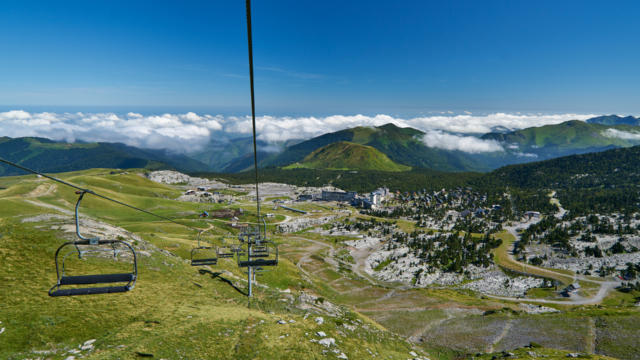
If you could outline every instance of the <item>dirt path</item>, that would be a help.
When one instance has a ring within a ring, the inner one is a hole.
[[[505,338],[505,337],[511,329],[513,325],[513,319],[509,319],[505,324],[505,325],[501,332],[489,345],[486,352],[488,353],[492,353],[496,350],[494,348],[496,344],[498,344],[501,340]]]
[[[414,343],[418,343],[423,335],[424,334],[431,329],[453,318],[455,316],[450,312],[446,310],[446,317],[429,323],[423,327],[416,330],[412,334],[407,340]]]
[[[586,348],[589,353],[594,354],[596,350],[596,327],[595,320],[593,317],[589,317],[589,331],[587,340],[587,344]]]
[[[520,262],[516,260],[512,252],[512,248],[504,248],[505,254],[508,262],[522,269],[522,273],[538,276],[546,276],[556,279],[563,279],[572,278],[574,282],[582,281],[600,285],[597,293],[593,296],[587,298],[574,295],[565,301],[541,299],[528,299],[508,297],[490,296],[492,298],[511,301],[540,303],[568,305],[590,305],[599,303],[616,287],[621,283],[617,281],[605,280],[596,280],[580,274],[575,273],[569,274]],[[530,221],[528,222],[504,227],[505,230],[515,238],[514,243],[518,241],[520,237],[516,229],[523,228],[537,221]],[[554,216],[561,219],[567,211],[561,205],[557,198],[555,198],[556,192],[554,191],[549,194],[550,202],[558,206],[559,210]]]
[[[522,263],[516,260],[512,253],[509,250],[506,255],[509,261],[522,267],[522,272],[534,275],[546,274],[552,278],[572,277],[576,281],[588,282],[600,285],[598,292],[593,297],[587,298],[574,296],[565,301],[541,299],[532,299],[494,296],[486,295],[493,298],[503,300],[523,302],[570,305],[590,305],[599,303],[616,287],[621,283],[617,281],[597,280],[591,279],[583,275],[575,273],[571,275],[543,268],[528,264]],[[519,237],[514,226],[504,228],[515,237],[516,242]]]
[[[304,254],[299,260],[296,264],[296,266],[303,274],[309,278],[311,278],[312,274],[305,270],[302,265],[311,261],[310,256],[322,248],[316,244],[314,244],[310,247],[306,248],[307,251]],[[330,286],[335,290],[331,285],[328,286]]]
[[[51,195],[57,191],[57,185],[55,184],[42,184],[37,186],[34,190],[33,190],[24,196],[27,197],[35,197],[46,196]]]
[[[31,204],[37,206],[58,211],[59,212],[66,215],[74,216],[74,215],[73,211],[49,204],[40,201],[34,200],[25,200],[26,202]]]
[[[521,298],[486,295],[485,296],[495,299],[510,301],[533,303],[555,304],[560,305],[592,305],[600,303],[608,294],[612,290],[620,284],[617,282],[610,281],[608,282],[602,282],[598,293],[592,297],[588,298],[581,297],[579,298],[570,298],[565,301],[558,300],[538,299]]]
[[[550,275],[548,276],[553,278],[558,277],[571,277],[575,280],[585,281],[597,284],[601,284],[607,281],[601,280],[597,280],[591,279],[583,275],[575,274],[569,274],[540,267],[529,264],[524,263],[517,261],[511,251],[508,251],[506,255],[510,262],[516,264],[524,270],[521,271],[535,275],[538,273],[544,273]],[[504,229],[514,236],[517,242],[519,238],[514,226],[510,227],[505,227]],[[530,270],[535,270],[537,273],[530,272]]]
[[[381,285],[381,283],[372,276],[366,269],[366,261],[370,254],[380,249],[384,245],[380,242],[372,246],[358,249],[353,249],[350,253],[356,263],[352,266],[352,270],[359,276],[367,281],[373,285]]]
[[[356,264],[348,263],[335,259],[335,247],[320,241],[297,236],[291,238],[302,241],[312,243],[310,247],[305,248],[304,254],[299,260],[296,265],[301,272],[310,278],[313,273],[319,271],[309,272],[303,268],[304,264],[312,261],[310,256],[324,248],[329,250],[327,255],[323,257],[324,262],[331,266],[333,270],[339,273],[339,266],[341,265],[351,267],[358,276],[369,283],[371,285],[360,288],[344,290],[340,290],[333,286],[338,281],[346,278],[342,277],[333,281],[325,283],[340,295],[350,294],[358,291],[362,291],[379,285],[375,280],[363,274],[364,261],[367,258],[361,259],[359,264],[355,257]],[[374,302],[389,298],[394,295],[394,289],[386,292],[381,296],[372,298],[371,300],[366,301],[367,303]]]

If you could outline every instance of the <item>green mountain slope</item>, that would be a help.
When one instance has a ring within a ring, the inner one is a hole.
[[[396,163],[408,166],[444,171],[485,170],[490,169],[482,163],[474,160],[470,155],[459,151],[451,151],[428,147],[422,140],[424,132],[411,128],[401,128],[391,123],[377,127],[356,127],[322,135],[289,147],[285,151],[270,159],[265,160],[261,165],[266,166],[284,166],[303,161],[305,157],[320,148],[333,143],[344,141],[370,146],[385,154],[390,160]]]
[[[595,152],[617,147],[626,147],[640,144],[640,128],[629,125],[605,125],[574,120],[559,124],[528,128],[507,133],[489,133],[481,137],[485,140],[494,140],[502,143],[509,153],[514,154],[521,153],[532,154],[531,159],[539,160],[580,153]]]
[[[575,155],[563,157],[532,163],[506,166],[482,176],[484,180],[496,182],[496,184],[526,188],[613,188],[627,186],[635,188],[640,181],[640,146],[614,149],[601,152]]]
[[[557,191],[557,195],[564,208],[576,214],[587,214],[616,212],[632,214],[640,210],[640,151],[640,146],[614,149],[600,152],[567,156],[539,162],[507,166],[471,180],[470,184],[477,188],[492,189],[518,188],[536,191]]]
[[[117,143],[70,143],[56,142],[48,139],[27,137],[11,139],[6,137],[0,139],[0,157],[45,172],[60,172],[94,168],[143,168],[156,169],[167,168],[190,172],[207,169],[206,165],[183,155],[170,154],[161,150],[145,150]],[[10,167],[0,165],[0,175],[12,175],[21,174],[20,170]]]
[[[251,137],[240,137],[242,138],[224,139],[218,140],[213,138],[203,149],[187,154],[190,157],[207,165],[210,171],[229,172],[239,172],[253,165],[253,141]],[[259,155],[259,160],[266,159],[276,154],[284,149],[289,142],[280,142],[271,144],[259,139],[257,144]]]
[[[607,115],[603,116],[596,117],[586,120],[587,123],[590,123],[606,125],[627,125],[640,126],[640,119],[632,116],[621,117],[617,115]]]
[[[373,147],[344,141],[333,143],[315,150],[304,158],[302,162],[296,163],[285,168],[293,168],[297,167],[319,169],[366,170],[391,171],[406,171],[411,169],[410,167],[397,164],[392,161],[384,154]]]
[[[146,357],[173,359],[313,359],[336,358],[335,354],[325,356],[326,347],[313,341],[318,330],[335,339],[334,348],[344,352],[349,359],[368,358],[367,349],[374,349],[381,358],[406,359],[412,346],[367,318],[343,307],[334,316],[318,311],[314,302],[306,309],[299,305],[298,297],[324,291],[315,278],[309,279],[294,265],[295,256],[286,254],[286,246],[282,246],[279,265],[259,275],[254,297],[249,304],[246,295],[246,276],[233,259],[221,259],[217,266],[196,268],[189,265],[190,250],[196,245],[195,231],[155,219],[147,215],[89,195],[83,200],[81,225],[84,232],[99,235],[106,227],[119,226],[138,253],[138,280],[134,291],[120,294],[51,298],[46,294],[57,278],[53,258],[58,246],[73,238],[73,204],[77,196],[72,189],[32,176],[0,177],[0,304],[0,359],[42,358],[131,359]],[[109,174],[101,169],[58,174],[61,179],[87,187],[130,204],[151,210],[199,229],[210,229],[206,240],[220,246],[223,235],[239,231],[224,223],[213,223],[197,218],[203,204],[170,200],[183,193],[177,189],[152,182],[134,172]],[[99,264],[120,270],[121,264],[110,257],[80,260],[71,256],[67,259],[76,263],[66,271],[97,272]],[[276,237],[275,242],[295,244],[291,238]],[[95,339],[91,347],[80,349],[85,341]],[[319,324],[313,319],[321,315],[325,323]],[[219,204],[210,204],[213,209],[224,208]],[[343,325],[356,326],[352,332]],[[326,294],[322,302],[331,301]],[[243,209],[252,209],[244,202]],[[240,221],[249,221],[245,214]]]
[[[282,153],[265,155],[260,162],[262,167],[280,167],[302,162],[304,158],[316,150],[333,143],[345,141],[373,147],[383,153],[393,162],[413,167],[442,171],[487,171],[507,165],[550,159],[569,155],[603,151],[614,148],[640,145],[640,121],[632,116],[622,117],[615,115],[594,117],[586,121],[569,121],[559,124],[527,128],[514,131],[489,133],[482,136],[481,140],[493,140],[501,144],[504,151],[473,153],[431,147],[423,139],[425,132],[411,128],[401,128],[392,124],[375,127],[356,127],[322,135],[287,147]],[[247,167],[237,166],[233,169],[243,169]]]

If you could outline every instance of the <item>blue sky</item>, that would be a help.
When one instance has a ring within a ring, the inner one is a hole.
[[[640,53],[639,2],[627,1],[280,1],[253,0],[253,10],[257,113],[285,115],[379,114],[417,116],[445,111],[483,113],[505,112],[582,113],[640,113],[640,72],[637,65]],[[244,115],[248,110],[248,75],[244,1],[5,1],[0,4],[0,103],[2,110],[61,111],[100,111],[104,109],[143,112],[147,109],[205,112]]]

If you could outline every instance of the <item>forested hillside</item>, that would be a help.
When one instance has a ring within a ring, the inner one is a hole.
[[[175,169],[188,172],[206,169],[206,165],[183,155],[170,154],[162,150],[145,150],[117,143],[72,143],[56,142],[48,139],[27,137],[14,139],[3,136],[0,140],[0,157],[43,172],[59,172],[80,170],[92,168],[124,168]],[[0,176],[23,174],[19,169],[0,165]]]

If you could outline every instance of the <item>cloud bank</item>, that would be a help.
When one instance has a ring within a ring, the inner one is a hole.
[[[464,136],[456,135],[437,130],[430,130],[423,136],[423,141],[427,146],[449,150],[456,150],[471,153],[480,153],[504,151],[503,147],[496,140],[485,140],[472,136]]]
[[[163,149],[180,152],[190,152],[199,150],[213,138],[238,136],[251,134],[251,118],[247,116],[202,115],[191,112],[180,114],[145,115],[136,113],[119,114],[111,113],[57,113],[49,112],[33,113],[20,110],[0,112],[0,136],[18,137],[27,136],[36,136],[65,141],[110,142],[119,142],[142,148]],[[289,117],[261,116],[256,119],[259,139],[272,143],[294,139],[306,139],[326,133],[357,126],[378,126],[391,123],[401,127],[412,127],[425,132],[428,146],[472,152],[498,151],[502,149],[498,143],[484,141],[472,136],[453,135],[448,133],[467,134],[482,134],[498,127],[514,130],[529,127],[560,123],[569,120],[584,120],[594,116],[589,114],[556,114],[552,115],[495,113],[486,115],[475,115],[466,113],[459,115],[444,115],[409,118],[405,119],[382,114],[373,116],[359,115],[336,115],[324,117]]]
[[[142,148],[157,149],[166,149],[179,152],[186,152],[203,147],[209,140],[212,131],[221,130],[220,118],[209,115],[200,116],[192,112],[184,114],[169,114],[146,116],[136,113],[129,113],[125,115],[118,115],[111,113],[98,113],[94,114],[80,113],[31,113],[20,110],[0,113],[0,136],[19,137],[27,136],[42,137],[69,142],[81,141],[92,142],[119,142]]]
[[[640,141],[640,133],[634,132],[620,131],[622,130],[612,129],[611,128],[606,130],[603,133],[605,136],[613,138],[617,138],[627,140],[633,140]]]

